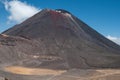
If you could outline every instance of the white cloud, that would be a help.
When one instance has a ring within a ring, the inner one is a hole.
[[[107,38],[120,45],[120,38],[116,37],[115,37],[108,35]]]
[[[18,0],[12,0],[10,1],[6,1],[4,2],[5,8],[10,14],[8,17],[9,21],[13,21],[19,23],[23,21],[32,16],[40,11],[41,10],[37,8],[24,2],[22,2]]]

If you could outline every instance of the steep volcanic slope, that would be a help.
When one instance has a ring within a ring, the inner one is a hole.
[[[39,13],[20,24],[15,26],[12,28],[2,33],[11,36],[13,36],[19,40],[15,40],[16,45],[13,47],[9,47],[8,45],[4,45],[10,50],[8,51],[4,51],[0,50],[0,54],[8,54],[12,53],[15,57],[16,53],[18,58],[22,59],[21,62],[18,62],[18,65],[22,65],[30,67],[40,67],[44,68],[61,69],[81,68],[120,68],[120,62],[119,64],[120,58],[120,46],[107,39],[97,32],[84,23],[74,16],[68,12],[64,10],[59,9],[55,10],[44,9]],[[8,58],[5,60],[9,62]],[[22,38],[22,41],[18,41],[21,40]]]

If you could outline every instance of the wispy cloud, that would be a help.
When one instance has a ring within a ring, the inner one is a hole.
[[[24,2],[22,2],[18,0],[13,0],[9,1],[5,1],[4,4],[6,11],[7,11],[11,14],[8,16],[8,20],[11,21],[19,23],[23,21],[32,16],[40,11],[40,9],[39,9],[34,6],[28,4]]]
[[[108,35],[107,38],[120,45],[120,38],[119,37],[115,37]]]

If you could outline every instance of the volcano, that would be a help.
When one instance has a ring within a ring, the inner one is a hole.
[[[32,68],[40,68],[56,70],[61,70],[82,69],[91,69],[112,68],[120,68],[120,46],[113,42],[109,40],[80,20],[69,12],[65,10],[59,9],[54,10],[48,9],[44,9],[38,13],[25,21],[23,23],[15,25],[15,26],[3,32],[0,36],[0,61],[1,65],[10,64],[8,65],[22,66]]]
[[[109,67],[118,68],[120,67],[120,62],[119,64],[120,58],[120,46],[107,39],[103,36],[73,15],[69,12],[61,9],[53,10],[47,9],[45,9],[40,12],[22,23],[15,26],[2,33],[1,36],[0,41],[2,45],[1,46],[0,51],[1,57],[2,57],[0,61],[3,62],[8,62],[14,60],[18,61],[16,60],[27,58],[29,62],[25,61],[22,65],[34,67],[41,67],[57,69],[61,68],[65,69],[76,68],[105,68]],[[41,60],[37,63],[41,62],[40,66],[36,63],[32,63],[35,62],[30,60],[35,60]],[[4,48],[6,49],[2,49],[2,48]],[[4,59],[6,60],[2,60],[2,59]]]

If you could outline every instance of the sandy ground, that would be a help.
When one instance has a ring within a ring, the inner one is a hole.
[[[65,70],[56,70],[48,69],[34,68],[30,68],[17,66],[8,66],[10,67],[5,67],[4,70],[11,73],[25,75],[59,75],[67,71]]]
[[[120,80],[120,69],[73,69],[66,71],[68,70],[54,70],[50,69],[34,68],[30,68],[18,66],[8,66],[4,67],[3,71],[7,72],[5,73],[4,73],[7,78],[11,80]]]

